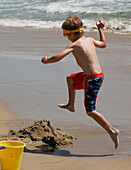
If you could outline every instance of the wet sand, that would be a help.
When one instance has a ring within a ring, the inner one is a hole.
[[[114,144],[104,130],[98,126],[95,122],[86,116],[83,104],[83,91],[77,92],[76,99],[76,113],[71,113],[57,107],[57,103],[66,103],[68,98],[65,77],[71,73],[81,71],[79,67],[76,64],[71,54],[59,63],[48,65],[42,65],[40,62],[41,57],[45,55],[49,56],[58,53],[66,47],[70,42],[64,37],[62,37],[62,32],[56,31],[45,31],[13,30],[0,30],[0,61],[0,93],[1,95],[0,100],[8,104],[8,109],[12,111],[7,113],[5,109],[2,110],[1,114],[0,135],[7,133],[8,129],[18,129],[36,120],[45,119],[49,120],[57,127],[63,129],[73,136],[78,138],[74,143],[74,148],[68,147],[64,149],[60,149],[53,153],[45,153],[36,147],[28,146],[23,155],[21,169],[25,170],[34,169],[42,170],[55,169],[59,170],[89,169],[130,169],[131,165],[131,126],[130,122],[131,118],[130,112],[131,108],[130,101],[131,74],[130,63],[130,55],[131,35],[106,34],[107,42],[107,49],[97,49],[98,56],[105,75],[105,80],[97,102],[97,108],[109,121],[114,127],[120,129],[120,145],[116,151],[114,148]],[[84,34],[95,38],[99,38],[98,33],[86,33]],[[5,131],[5,125],[1,124],[3,119],[6,124],[7,129]],[[1,108],[7,108],[2,103]],[[18,117],[14,117],[14,113],[18,115]],[[5,119],[3,115],[7,115]]]
[[[4,102],[0,101],[0,136],[3,135],[7,135],[10,129],[10,128],[14,128],[9,124],[18,118],[18,115],[9,110],[7,106]]]

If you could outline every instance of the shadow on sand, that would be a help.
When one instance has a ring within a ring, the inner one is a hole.
[[[58,149],[56,150],[52,149],[52,151],[50,148],[50,151],[45,150],[47,151],[45,151],[44,145],[40,145],[42,146],[36,146],[37,149],[31,149],[25,148],[24,151],[25,152],[37,154],[45,154],[57,156],[70,157],[77,157],[81,158],[90,157],[108,157],[113,156],[115,155],[110,153],[108,154],[97,154],[99,155],[95,154],[90,154],[92,155],[84,154],[72,154],[70,151],[62,149]]]

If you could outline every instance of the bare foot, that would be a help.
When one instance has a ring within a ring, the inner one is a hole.
[[[74,106],[67,104],[58,104],[59,107],[65,109],[66,109],[72,112],[75,112]]]
[[[110,134],[110,136],[115,144],[115,148],[116,150],[119,144],[119,130],[114,129],[116,130],[114,130],[113,128],[113,132],[114,133]]]

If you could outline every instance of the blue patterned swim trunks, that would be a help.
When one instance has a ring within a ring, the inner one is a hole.
[[[96,108],[96,102],[97,96],[101,86],[102,86],[103,81],[104,79],[104,75],[101,75],[103,76],[93,78],[89,78],[87,77],[85,81],[85,102],[84,100],[86,111],[94,111]]]

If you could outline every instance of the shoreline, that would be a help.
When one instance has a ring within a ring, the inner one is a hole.
[[[29,31],[54,31],[54,32],[58,31],[62,31],[61,27],[51,27],[47,28],[49,27],[45,28],[47,27],[43,28],[38,28],[33,26],[31,27],[32,26],[28,27],[29,26],[25,27],[15,27],[9,26],[11,27],[6,27],[0,26],[0,30],[6,30],[10,31],[10,30],[14,31],[12,30],[16,31],[20,30]],[[120,28],[111,28],[107,26],[107,27],[104,28],[104,32],[107,33],[112,34],[127,35],[131,35],[131,31],[129,29],[129,31],[118,29]],[[98,31],[97,27],[95,28],[96,27],[90,28],[88,30],[87,26],[84,26],[84,31],[85,33],[90,32],[94,33]]]
[[[19,28],[8,28],[4,27],[6,28],[0,28],[0,32],[2,33],[3,32],[26,32],[39,33],[37,34],[44,32],[42,33],[48,32],[46,33],[51,33],[55,32],[56,34],[57,36],[59,32],[62,39],[63,36],[64,38],[65,40],[65,37],[63,35],[63,32],[61,28],[49,28],[39,29],[35,28],[37,29]],[[116,41],[118,41],[118,38],[125,37],[125,38],[121,40],[125,41],[126,40],[126,42],[130,42],[131,32],[123,33],[115,32],[111,32],[104,30],[104,33],[106,37],[107,35],[106,39],[108,40],[108,38],[111,42],[111,39],[113,43],[114,39]],[[96,34],[98,35],[99,33],[97,29],[93,30],[84,31],[85,36],[87,36],[89,33],[89,36],[92,35],[96,36]],[[116,39],[112,38],[114,37],[119,37]],[[98,36],[97,38],[99,38]],[[125,39],[127,38],[127,40]]]

